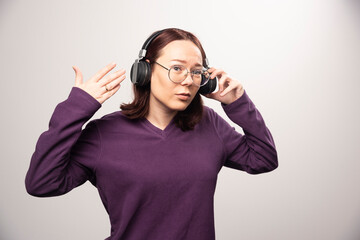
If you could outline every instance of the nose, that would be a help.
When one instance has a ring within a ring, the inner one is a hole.
[[[186,77],[181,83],[181,85],[190,85],[188,86],[192,85],[193,81],[190,73],[188,73]]]

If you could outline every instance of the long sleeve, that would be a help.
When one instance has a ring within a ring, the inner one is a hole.
[[[242,96],[229,105],[221,104],[225,112],[229,118],[243,129],[245,135],[238,132],[232,127],[222,118],[214,112],[215,124],[218,134],[222,141],[225,148],[226,158],[223,165],[230,168],[246,171],[251,174],[257,174],[272,171],[278,167],[278,161],[276,148],[273,138],[260,113],[245,91]]]
[[[95,121],[89,122],[83,131],[82,127],[93,115],[101,106],[99,102],[87,93],[79,88],[73,87],[67,99],[56,106],[49,123],[49,129],[40,135],[36,145],[35,151],[32,155],[30,165],[25,180],[25,185],[28,193],[34,196],[45,197],[61,195],[82,184],[88,180],[95,184],[94,171],[97,157],[99,156],[100,148],[99,134],[96,125]]]

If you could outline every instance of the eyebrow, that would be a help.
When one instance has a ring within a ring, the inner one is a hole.
[[[187,63],[187,61],[179,59],[173,59],[170,61],[177,61],[183,63]],[[196,63],[195,66],[204,66],[202,64]]]

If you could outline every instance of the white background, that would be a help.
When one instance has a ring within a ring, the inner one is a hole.
[[[212,66],[223,69],[234,78],[241,82],[263,117],[275,140],[280,166],[274,172],[255,176],[224,167],[219,173],[215,196],[215,223],[217,239],[224,240],[289,240],[319,239],[334,240],[360,240],[360,106],[360,2],[355,0],[262,0],[146,1],[102,1],[98,0],[28,1],[0,0],[0,39],[1,115],[0,136],[1,140],[0,163],[0,239],[12,240],[33,239],[103,239],[110,235],[110,223],[96,190],[89,182],[63,196],[51,198],[38,198],[28,195],[25,189],[24,180],[36,142],[40,134],[47,129],[50,117],[56,105],[66,99],[74,83],[73,65],[78,65],[86,80],[102,67],[113,61],[127,70],[127,77],[118,93],[104,104],[94,118],[119,110],[119,105],[132,99],[130,68],[146,38],[154,31],[169,27],[178,27],[194,33],[202,42]],[[204,98],[206,103],[229,121],[218,102]]]

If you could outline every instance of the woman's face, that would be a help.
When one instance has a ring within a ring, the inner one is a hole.
[[[157,64],[152,64],[153,70],[151,78],[150,107],[161,108],[167,112],[184,111],[191,102],[199,89],[199,87],[193,84],[190,72],[187,76],[185,80],[180,83],[175,83],[170,80],[168,74],[168,70],[165,69]],[[161,50],[160,55],[156,62],[170,69],[173,65],[183,65],[191,72],[194,68],[198,68],[202,66],[202,56],[198,47],[192,42],[188,40],[177,40],[169,43]],[[188,93],[188,97],[183,95]]]

